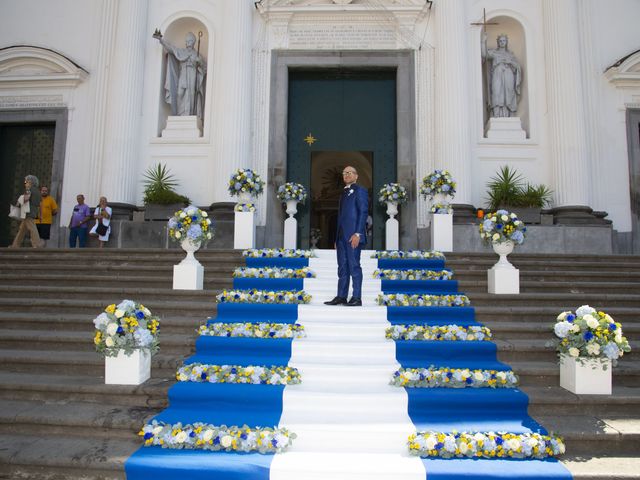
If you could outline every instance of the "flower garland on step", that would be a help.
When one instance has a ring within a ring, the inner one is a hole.
[[[307,258],[314,257],[313,251],[309,250],[276,248],[267,248],[263,249],[248,249],[243,251],[243,256],[253,258]]]
[[[201,325],[198,330],[198,334],[202,336],[233,337],[262,338],[270,339],[285,338],[302,338],[306,336],[303,325],[297,324],[267,323],[220,323],[216,322],[205,325]]]
[[[176,379],[181,382],[220,383],[248,384],[263,385],[293,385],[301,383],[301,377],[299,371],[295,368],[291,367],[273,366],[249,366],[227,365],[215,365],[196,363],[184,365],[177,370]]]
[[[377,296],[376,301],[378,305],[387,306],[417,306],[421,307],[436,306],[449,306],[454,307],[471,305],[468,297],[464,295],[440,295],[418,294],[381,294]]]
[[[237,203],[234,207],[234,211],[240,213],[247,212],[251,213],[256,211],[256,204],[252,203]]]
[[[308,267],[296,269],[292,268],[271,267],[257,268],[245,267],[235,268],[233,275],[234,278],[283,278],[294,279],[315,278],[316,274]]]
[[[308,304],[311,300],[311,295],[302,290],[298,291],[270,291],[264,290],[251,289],[247,290],[225,290],[216,296],[218,303],[255,303],[278,304]]]
[[[484,326],[476,326],[464,327],[456,325],[438,326],[414,325],[394,325],[386,329],[386,338],[396,340],[423,341],[483,341],[492,339],[492,334],[489,328]]]
[[[518,385],[519,379],[512,371],[478,370],[451,368],[437,368],[432,366],[428,368],[400,368],[393,375],[389,385],[411,388],[435,388],[439,387],[452,388],[512,388]]]
[[[403,251],[397,250],[386,250],[384,251],[377,251],[372,254],[370,258],[387,259],[445,259],[445,255],[438,251],[412,250]]]
[[[434,203],[430,208],[430,212],[436,214],[452,214],[453,212],[453,207],[449,204],[438,203]]]
[[[373,274],[373,278],[384,280],[450,280],[453,276],[453,272],[446,270],[436,270],[438,271],[423,269],[410,269],[406,270],[388,269],[376,269]]]
[[[264,454],[282,452],[290,446],[296,435],[285,428],[279,428],[239,426],[213,425],[199,422],[183,425],[182,423],[170,424],[153,420],[152,422],[144,426],[138,434],[144,438],[144,446],[159,446],[163,448],[236,452],[258,452]]]
[[[537,433],[524,433],[520,434],[504,432],[456,432],[448,433],[429,431],[409,435],[408,446],[411,454],[423,457],[456,458],[512,458],[521,459],[530,458],[543,459],[549,457],[565,454],[565,446],[562,438],[554,435],[544,435]]]

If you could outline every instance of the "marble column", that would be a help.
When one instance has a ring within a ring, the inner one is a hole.
[[[149,33],[147,29],[148,0],[120,0],[118,4],[117,21],[117,31],[114,51],[111,59],[108,116],[105,143],[104,157],[102,165],[101,194],[107,197],[109,202],[135,204],[141,186],[138,165],[140,154],[140,124],[143,87],[144,47]]]
[[[215,162],[216,166],[215,187],[215,201],[231,201],[226,189],[229,177],[236,168],[256,168],[252,163],[251,152],[252,134],[251,111],[253,91],[252,84],[252,17],[255,3],[251,0],[235,0],[230,2],[225,2],[224,19],[221,40],[224,44],[220,51],[221,65],[214,65],[217,89],[224,89],[216,95],[219,104],[216,108],[216,123],[213,127],[216,134]],[[257,171],[264,177],[267,172]]]
[[[434,16],[436,33],[438,42],[435,51],[435,167],[449,170],[459,185],[453,204],[468,204],[471,200],[470,147],[469,108],[468,61],[468,23],[465,8],[466,1],[449,0],[434,3]]]
[[[549,152],[551,159],[553,178],[553,187],[556,207],[581,206],[589,205],[589,184],[587,143],[585,133],[584,106],[578,25],[578,15],[577,0],[542,0],[544,32],[546,82],[548,117]]]
[[[96,24],[99,34],[97,38],[97,44],[94,48],[95,56],[91,71],[92,99],[92,115],[90,149],[87,161],[89,173],[88,183],[85,187],[73,186],[73,191],[66,196],[75,200],[76,193],[84,192],[87,202],[97,201],[101,191],[102,167],[104,160],[105,133],[107,120],[107,113],[109,102],[109,69],[114,47],[117,23],[118,0],[104,0],[101,4],[100,12]]]

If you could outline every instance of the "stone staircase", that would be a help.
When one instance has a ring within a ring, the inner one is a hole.
[[[214,296],[219,290],[230,287],[233,268],[243,262],[240,253],[232,250],[207,250],[197,254],[205,269],[205,291],[172,291],[172,267],[184,254],[175,250],[0,250],[0,255],[0,478],[62,479],[124,479],[123,462],[141,443],[136,434],[144,420],[166,405],[166,393],[183,358],[192,353],[198,325],[216,312]],[[587,304],[606,311],[621,323],[636,353],[640,346],[640,256],[587,256],[513,255],[509,258],[521,271],[521,295],[487,295],[486,270],[497,260],[493,254],[447,254],[447,264],[476,309],[477,319],[492,329],[501,360],[510,364],[520,376],[523,390],[530,395],[530,412],[541,424],[565,437],[569,453],[564,459],[576,479],[640,479],[640,362],[634,352],[624,357],[614,372],[614,394],[610,396],[577,396],[559,388],[555,351],[546,344],[552,337],[551,327],[558,313]],[[103,382],[103,359],[93,351],[93,318],[108,304],[126,298],[139,300],[162,318],[161,352],[153,358],[152,379],[140,386],[106,386]]]

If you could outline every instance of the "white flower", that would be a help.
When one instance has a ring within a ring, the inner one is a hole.
[[[609,314],[605,314],[605,316],[604,317],[607,322],[611,323],[615,323],[614,320]]]
[[[572,348],[569,348],[568,352],[571,357],[578,357],[579,355],[579,349],[574,347],[570,347]]]
[[[567,316],[567,315],[571,313],[570,311],[564,311],[566,312],[562,312],[559,316],[558,314],[557,320],[560,321],[564,321]]]
[[[436,437],[431,435],[426,439],[425,446],[427,450],[433,450],[438,442]]]
[[[595,309],[587,305],[583,305],[576,310],[576,316],[580,317],[584,317],[584,316],[596,313]]]
[[[187,432],[183,431],[180,431],[175,437],[175,441],[178,443],[183,443],[187,440],[188,436]]]
[[[214,431],[210,429],[208,429],[203,433],[202,438],[205,442],[209,442],[213,437]]]
[[[459,449],[462,454],[466,454],[469,448],[467,443],[465,442],[461,442],[459,446]]]
[[[503,215],[502,214],[501,219],[506,222],[507,220],[508,222],[509,218],[507,215]]]
[[[114,315],[115,313],[116,318],[122,318],[124,316],[125,312],[125,311],[120,309],[116,309]]]
[[[203,211],[201,211],[201,216],[207,218],[205,217],[209,217],[208,216],[207,212]]]
[[[560,338],[565,338],[570,330],[571,330],[573,325],[571,323],[564,321],[559,321],[554,327],[554,333]]]
[[[592,329],[596,329],[599,325],[599,323],[597,319],[592,316],[593,315],[588,314],[583,317],[583,318],[586,322],[587,326]]]
[[[595,356],[599,355],[600,351],[600,345],[592,342],[592,343],[587,344],[586,349],[589,354],[593,356]]]
[[[499,239],[500,238],[500,234],[497,233],[493,234],[492,239],[493,241],[494,239],[494,241]]]
[[[224,435],[220,440],[221,445],[225,448],[227,448],[231,446],[232,442],[232,437],[229,435]]]
[[[113,347],[115,344],[113,337],[109,336],[110,337],[106,337],[105,341],[105,345],[108,347]]]
[[[483,381],[484,377],[482,372],[480,371],[478,371],[474,373],[474,379],[479,382]]]
[[[576,333],[580,332],[581,329],[579,325],[575,323],[571,325],[571,331],[572,333]]]
[[[103,312],[97,317],[93,320],[96,329],[100,329],[104,327],[109,321],[109,316],[105,313]]]
[[[163,428],[163,427],[158,425],[154,429],[153,427],[152,433],[155,435],[157,435],[162,432]]]
[[[106,331],[106,333],[111,336],[115,335],[117,333],[118,327],[119,327],[117,323],[111,323],[107,326]]]
[[[181,217],[179,218],[186,218],[186,216],[187,216],[185,212],[183,212],[185,211],[181,212],[179,216]]]
[[[175,231],[174,234],[174,235],[176,238],[180,238],[181,237],[181,233],[179,231]]]

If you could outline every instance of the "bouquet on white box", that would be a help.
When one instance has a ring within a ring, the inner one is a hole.
[[[93,320],[96,330],[94,341],[97,352],[105,356],[116,357],[120,351],[124,351],[125,355],[129,356],[137,349],[148,349],[153,356],[159,349],[158,337],[160,325],[159,317],[153,315],[144,305],[130,300],[124,300],[117,305],[113,304],[106,307],[104,311]]]
[[[378,199],[379,203],[384,205],[388,202],[393,202],[399,205],[406,203],[408,199],[408,195],[405,187],[397,183],[387,183],[380,189],[378,195]]]
[[[431,199],[437,194],[441,194],[453,197],[456,192],[456,188],[457,184],[448,170],[436,170],[423,178],[421,187],[420,188],[420,194],[427,198]]]

